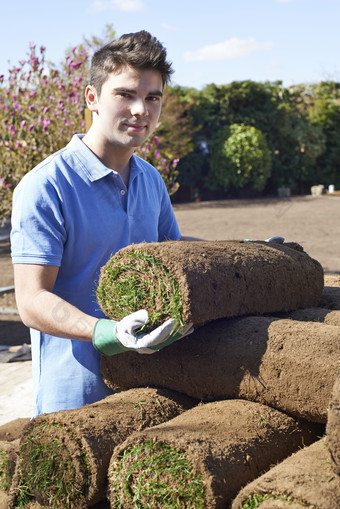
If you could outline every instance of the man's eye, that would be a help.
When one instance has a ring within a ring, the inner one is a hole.
[[[148,96],[147,100],[151,101],[152,102],[157,102],[161,99],[160,98],[159,96]]]

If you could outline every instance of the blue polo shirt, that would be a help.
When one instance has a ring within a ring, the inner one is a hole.
[[[128,190],[118,173],[104,166],[81,140],[82,135],[75,135],[66,147],[48,158],[27,174],[14,190],[11,239],[13,263],[57,265],[59,270],[53,292],[86,313],[99,318],[103,316],[95,297],[95,290],[101,268],[113,254],[122,248],[133,243],[179,240],[180,234],[167,191],[163,181],[157,170],[134,154],[130,163],[130,178]],[[104,398],[112,392],[104,384],[100,371],[100,356],[90,343],[51,336],[32,329],[31,334],[32,350],[33,380],[35,399],[35,415],[66,409],[77,408]],[[63,307],[53,310],[57,319],[63,320]]]

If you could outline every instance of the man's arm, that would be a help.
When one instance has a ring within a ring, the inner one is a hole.
[[[59,269],[57,266],[45,265],[21,264],[14,264],[14,274],[16,298],[19,312],[22,320],[25,325],[32,328],[51,335],[72,339],[78,339],[86,341],[91,341],[94,327],[98,319],[84,313],[56,295],[52,293],[53,289]]]

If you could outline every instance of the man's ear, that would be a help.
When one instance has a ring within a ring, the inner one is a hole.
[[[87,106],[91,112],[96,113],[98,112],[98,99],[96,90],[92,85],[88,85],[85,90],[85,98]]]

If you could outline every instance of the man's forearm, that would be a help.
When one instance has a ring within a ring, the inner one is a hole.
[[[93,332],[94,326],[98,319],[84,313],[56,295],[46,290],[42,290],[30,298],[30,302],[22,303],[18,306],[21,318],[27,326],[48,334],[60,337],[87,341],[91,341]]]

